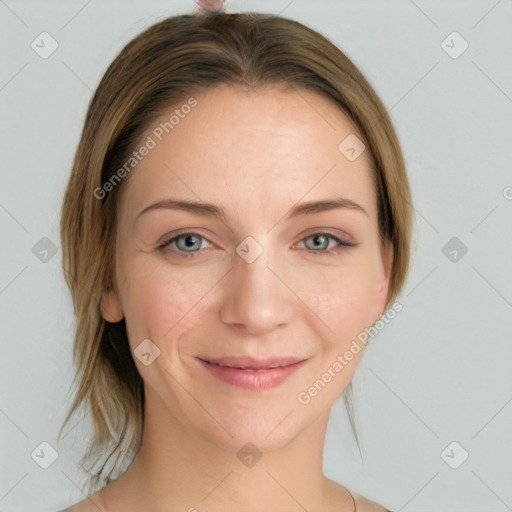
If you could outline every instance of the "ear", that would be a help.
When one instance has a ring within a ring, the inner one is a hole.
[[[112,323],[116,323],[122,320],[124,316],[119,299],[118,299],[117,295],[113,289],[106,289],[103,293],[101,303],[101,313],[104,319],[108,322]]]

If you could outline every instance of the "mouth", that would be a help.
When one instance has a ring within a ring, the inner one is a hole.
[[[213,358],[198,358],[209,364],[219,366],[244,370],[254,370],[252,371],[272,369],[280,367],[284,367],[295,364],[301,361],[301,359],[290,357],[270,357],[262,359],[259,359],[248,356],[234,356],[236,357]]]
[[[215,358],[208,358],[198,357],[200,364],[212,375],[223,382],[246,389],[259,390],[269,389],[277,386],[281,384],[304,364],[306,360],[293,357],[274,357],[261,359],[245,356],[239,356],[235,357]]]

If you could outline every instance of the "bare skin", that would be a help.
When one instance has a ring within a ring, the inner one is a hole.
[[[103,500],[101,491],[92,495],[88,498],[77,504],[60,512],[109,512],[110,510],[106,506]],[[355,500],[357,512],[387,512],[386,508],[373,501],[355,493],[352,493]],[[333,501],[337,499],[336,504],[337,508],[332,510],[340,511],[345,510],[341,505],[340,506],[341,500],[346,500],[346,491],[338,483],[331,481]],[[352,508],[347,508],[346,510],[354,510],[352,505],[351,505]],[[330,508],[324,510],[331,510]]]
[[[224,85],[195,96],[199,104],[145,156],[133,172],[118,205],[116,289],[105,294],[101,311],[106,320],[114,323],[125,317],[131,351],[148,338],[161,352],[148,367],[135,356],[134,360],[145,383],[146,415],[141,448],[127,471],[100,491],[67,510],[73,512],[198,511],[203,512],[281,512],[286,511],[353,512],[353,501],[347,490],[323,475],[323,448],[330,409],[349,384],[365,347],[344,362],[343,369],[333,374],[333,363],[350,348],[357,334],[374,323],[385,310],[393,251],[380,243],[376,199],[368,150],[351,162],[338,149],[340,142],[357,131],[342,111],[328,99],[314,92],[275,88],[250,91]],[[281,384],[268,389],[245,389],[214,377],[199,359],[230,356],[292,356],[305,362]],[[154,208],[140,215],[146,207],[167,198],[214,204],[226,210],[225,219],[176,209]],[[343,196],[361,207],[341,207],[288,218],[290,209],[305,202],[327,200]],[[236,252],[236,247],[250,235],[264,250],[250,264]],[[263,455],[253,467],[247,467],[236,455],[249,442]],[[297,396],[323,377],[329,367],[332,373],[328,383],[305,404]],[[357,495],[357,512],[383,512],[385,508]],[[183,245],[187,234],[192,232],[193,252]],[[171,237],[172,244],[158,248]],[[355,245],[342,246],[336,239]]]

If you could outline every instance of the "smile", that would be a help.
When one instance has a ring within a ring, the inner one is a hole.
[[[197,358],[202,366],[212,375],[217,379],[232,385],[246,389],[257,390],[263,390],[273,388],[281,384],[304,364],[306,360],[302,360],[295,358],[274,358],[258,359],[242,356],[244,357],[232,357],[216,359]]]

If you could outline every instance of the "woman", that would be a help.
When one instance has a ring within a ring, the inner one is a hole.
[[[63,266],[78,318],[74,350],[78,388],[69,416],[83,404],[90,405],[96,432],[85,460],[103,463],[92,472],[89,490],[96,492],[67,511],[291,511],[385,511],[383,507],[342,487],[323,475],[323,444],[331,407],[343,393],[351,419],[350,382],[365,349],[362,334],[391,307],[404,282],[408,267],[412,217],[410,191],[400,146],[386,110],[362,74],[341,51],[321,35],[299,23],[279,17],[253,13],[174,16],[155,24],[128,44],[107,70],[90,104],[63,205],[61,227]]]

